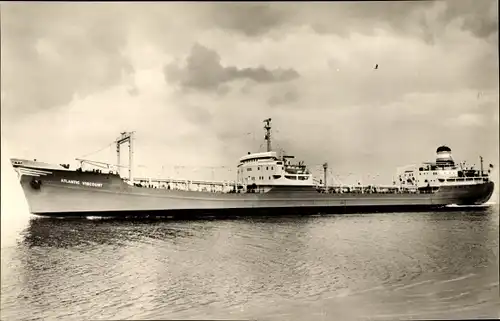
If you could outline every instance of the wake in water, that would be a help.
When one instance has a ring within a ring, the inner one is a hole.
[[[446,207],[451,208],[486,208],[491,206],[492,205],[496,205],[496,203],[494,202],[487,202],[487,203],[476,205],[463,205],[451,204],[446,206]]]

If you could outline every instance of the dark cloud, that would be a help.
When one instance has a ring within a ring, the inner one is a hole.
[[[264,3],[240,2],[237,3],[223,2],[221,3],[214,3],[208,12],[214,22],[221,28],[243,33],[248,36],[260,36],[265,34],[270,30],[287,22],[289,14],[286,10],[287,5],[283,3],[279,7]]]
[[[428,2],[433,5],[423,10],[418,10],[413,13],[411,18],[405,20],[400,29],[393,29],[397,32],[405,32],[411,34],[417,35],[431,44],[435,44],[436,39],[443,33],[450,24],[454,23],[458,24],[463,31],[471,32],[475,37],[480,38],[489,39],[493,36],[493,40],[497,40],[498,28],[497,2],[493,0],[476,1],[472,0],[449,0],[447,1],[438,1]]]
[[[122,50],[126,44],[124,24],[120,19],[101,15],[102,11],[77,4],[28,3],[7,3],[2,5],[1,26],[2,45],[1,56],[1,67],[2,89],[6,94],[1,109],[8,115],[15,113],[17,115],[34,112],[56,107],[70,102],[75,94],[83,97],[91,93],[105,89],[121,81],[123,75],[134,73],[132,66],[122,54]]]
[[[476,36],[482,38],[486,38],[498,32],[498,5],[497,1],[491,0],[476,1],[474,0],[457,0],[455,1],[447,1],[446,11],[443,13],[442,19],[447,22],[452,21],[457,18],[463,18],[463,23],[462,28],[471,32]]]
[[[268,104],[271,106],[284,105],[290,104],[298,101],[300,97],[298,91],[294,89],[290,89],[292,90],[286,90],[285,92],[277,94],[272,95],[268,100]]]
[[[140,94],[139,89],[135,86],[129,86],[131,87],[127,88],[127,91],[129,95],[134,97]]]
[[[216,3],[207,11],[214,25],[220,28],[241,33],[248,36],[257,37],[264,35],[275,29],[293,26],[309,26],[319,33],[333,33],[345,36],[349,35],[352,31],[369,33],[373,32],[373,27],[389,24],[394,28],[399,28],[405,24],[409,15],[415,10],[432,6],[432,1],[392,1],[374,2],[369,1],[365,2],[326,2],[306,3],[302,2],[278,3]]]
[[[378,28],[390,29],[400,31],[408,32],[407,23],[414,23],[413,21],[409,22],[409,18],[414,12],[432,7],[432,1],[384,1],[382,2],[370,1],[365,2],[325,3],[318,4],[318,6],[310,6],[310,8],[304,8],[301,18],[303,23],[308,24],[318,33],[327,33],[336,34],[342,36],[348,36],[353,32],[357,32],[367,34],[372,34]],[[317,15],[318,19],[313,18]]]
[[[303,2],[291,3],[240,3],[236,4],[226,3],[215,3],[207,12],[212,23],[219,28],[243,34],[252,37],[258,37],[268,34],[270,31],[285,27],[309,26],[318,33],[335,34],[348,37],[352,32],[371,34],[378,28],[390,29],[394,32],[418,37],[429,43],[433,43],[436,35],[443,31],[448,24],[458,19],[463,19],[463,29],[471,31],[476,37],[488,37],[498,31],[497,5],[495,0],[450,0],[446,1],[386,1],[332,2],[307,3]]]
[[[181,106],[180,110],[189,122],[197,125],[198,126],[207,126],[212,120],[212,114],[205,108],[199,105],[191,104],[186,104]]]
[[[182,87],[187,89],[210,90],[218,90],[220,86],[231,81],[241,79],[248,79],[260,83],[286,82],[299,77],[299,75],[295,70],[289,69],[267,69],[263,67],[251,68],[240,68],[233,66],[222,66],[220,57],[217,52],[196,43],[192,48],[185,65],[180,67],[178,63],[172,63],[164,67],[165,79],[169,82],[178,83]]]

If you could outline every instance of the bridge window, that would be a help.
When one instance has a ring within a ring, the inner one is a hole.
[[[273,175],[274,180],[275,179],[277,179],[281,178],[281,175]]]
[[[252,168],[247,168],[247,171],[252,171]]]

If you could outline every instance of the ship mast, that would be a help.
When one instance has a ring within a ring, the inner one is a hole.
[[[133,169],[133,153],[134,149],[133,142],[133,136],[134,132],[122,132],[120,137],[116,139],[117,162],[118,168],[120,167],[120,145],[128,142],[129,144],[129,181],[133,183],[132,167]]]
[[[325,162],[323,165],[324,173],[324,185],[325,191],[328,191],[327,178],[328,163]]]
[[[482,178],[483,176],[483,157],[481,156],[479,156],[480,160],[480,174]]]
[[[272,150],[271,139],[271,128],[270,121],[271,123],[271,118],[267,118],[269,119],[264,120],[265,124],[264,128],[266,131],[265,139],[267,142],[267,152],[269,152]]]

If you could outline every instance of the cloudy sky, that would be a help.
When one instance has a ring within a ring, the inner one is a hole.
[[[328,161],[334,173],[345,178],[351,173],[361,176],[380,174],[380,182],[389,182],[396,167],[434,158],[435,149],[442,144],[450,145],[456,158],[478,164],[478,156],[483,155],[487,163],[499,164],[498,51],[498,10],[496,0],[454,0],[450,1],[310,3],[180,3],[1,3],[1,114],[2,151],[5,157],[24,157],[58,163],[73,163],[74,158],[102,148],[115,139],[121,131],[136,131],[136,162],[138,175],[161,166],[234,166],[241,155],[264,148],[263,119],[273,118],[274,145],[313,166]],[[110,147],[88,158],[115,162],[114,149]]]

